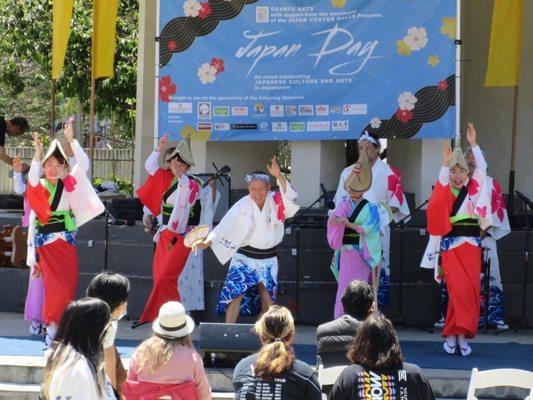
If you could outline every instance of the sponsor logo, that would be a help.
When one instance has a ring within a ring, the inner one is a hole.
[[[316,105],[315,107],[317,116],[325,116],[329,115],[329,105]]]
[[[230,129],[230,124],[228,123],[215,123],[214,125],[214,129],[217,131],[229,131]]]
[[[231,130],[257,130],[258,127],[257,124],[246,124],[242,123],[244,124],[231,124]]]
[[[305,130],[305,123],[303,122],[291,122],[290,125],[290,131],[293,132],[301,132]]]
[[[342,107],[340,106],[331,106],[330,109],[330,113],[333,114],[341,114],[342,112]]]
[[[345,120],[341,120],[343,121],[332,121],[332,131],[348,131],[349,129],[349,121]]]
[[[182,114],[192,114],[192,103],[188,102],[190,103],[169,103],[168,106],[168,111],[169,113]]]
[[[212,129],[212,123],[210,122],[198,122],[197,125],[197,130],[200,131],[211,131]]]
[[[285,106],[285,112],[287,116],[296,116],[297,114],[297,107],[294,105],[289,105]]]
[[[347,104],[343,105],[343,115],[366,115],[367,113],[367,104]]]
[[[288,128],[288,126],[287,122],[283,122],[277,121],[272,123],[272,131],[275,132],[287,132]]]
[[[198,102],[197,105],[197,115],[198,119],[211,119],[211,111],[212,111],[210,102]]]
[[[299,115],[303,116],[307,116],[314,115],[314,109],[313,105],[299,105]]]
[[[242,106],[234,106],[233,108],[232,106],[231,112],[233,116],[247,116],[248,114],[248,107]]]
[[[256,23],[268,23],[269,21],[269,8],[264,6],[260,6],[262,7],[256,7]]]
[[[280,117],[284,116],[284,109],[283,105],[271,105],[270,108],[270,115],[273,117]]]
[[[330,122],[328,121],[310,121],[308,122],[307,123],[307,131],[313,132],[320,131],[329,131],[330,129]]]
[[[255,115],[256,114],[264,114],[264,104],[260,103],[256,103],[253,107]]]
[[[261,122],[259,125],[259,130],[262,131],[267,131],[268,129],[268,122]]]
[[[214,116],[220,117],[224,117],[229,116],[229,107],[227,106],[215,106],[213,110],[214,114]]]

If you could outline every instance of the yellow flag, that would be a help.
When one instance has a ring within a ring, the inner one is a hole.
[[[53,0],[52,13],[52,75],[52,79],[58,79],[63,69],[66,52],[69,38],[73,6],[73,0]]]
[[[518,86],[519,82],[520,68],[521,38],[521,25],[523,9],[523,0],[495,0],[494,5],[488,62],[488,66],[485,81],[485,87],[504,86]]]
[[[93,26],[92,49],[92,75],[93,79],[104,77],[112,77],[114,74],[114,59],[115,47],[116,25],[118,6],[118,0],[93,0]]]

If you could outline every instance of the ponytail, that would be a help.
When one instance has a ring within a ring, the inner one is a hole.
[[[294,323],[291,313],[284,307],[272,306],[255,325],[255,331],[260,335],[263,345],[259,353],[258,359],[255,366],[255,375],[264,380],[269,381],[279,376],[292,367],[296,357],[291,342],[294,335]]]

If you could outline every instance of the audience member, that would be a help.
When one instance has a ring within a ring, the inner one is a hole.
[[[13,165],[13,158],[8,155],[5,150],[5,142],[6,134],[10,136],[16,137],[21,135],[28,130],[29,127],[26,119],[22,117],[16,117],[9,120],[4,118],[3,116],[0,116],[0,160],[11,166]],[[23,164],[23,172],[25,172],[29,169],[28,165]]]
[[[341,374],[335,383],[329,397],[330,400],[358,400],[390,397],[395,398],[419,400],[431,400],[435,399],[430,385],[423,375],[419,367],[413,364],[403,362],[403,357],[394,328],[389,320],[382,316],[375,316],[371,315],[361,325],[348,352],[348,357],[355,364],[346,368]]]
[[[193,347],[190,335],[195,327],[193,319],[186,315],[184,307],[181,303],[172,301],[162,305],[159,311],[159,315],[152,325],[153,335],[142,343],[136,351],[132,359],[124,387],[124,395],[127,400],[157,399],[163,396],[170,396],[170,399],[211,400],[211,390],[205,374],[202,359]]]
[[[295,333],[294,319],[287,308],[278,306],[271,306],[268,311],[255,323],[255,331],[259,335],[262,347],[258,353],[241,360],[235,368],[233,380],[235,391],[235,399],[258,400],[320,400],[322,395],[314,369],[305,363],[296,359],[292,344]]]
[[[317,336],[317,353],[320,357],[325,368],[338,365],[346,365],[350,364],[347,355],[348,346],[352,343],[356,332],[361,323],[373,312],[374,296],[372,289],[368,283],[363,281],[353,280],[347,287],[341,299],[345,314],[334,320],[318,326],[316,334]]]

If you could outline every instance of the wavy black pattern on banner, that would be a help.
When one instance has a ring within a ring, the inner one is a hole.
[[[451,75],[445,80],[447,84],[447,89],[441,90],[436,86],[431,86],[425,87],[416,92],[415,95],[417,102],[413,111],[413,118],[406,123],[399,120],[395,113],[389,120],[382,120],[379,128],[375,129],[369,124],[362,129],[361,134],[366,130],[370,132],[375,132],[382,138],[410,138],[416,135],[423,125],[425,123],[436,121],[444,115],[450,106],[455,106],[455,75]]]
[[[217,26],[220,21],[231,19],[239,15],[245,5],[254,3],[260,0],[233,0],[229,1],[219,0],[209,0],[208,2],[211,8],[211,14],[203,20],[198,17],[178,17],[173,19],[167,23],[161,32],[159,39],[160,45],[159,56],[160,54],[160,67],[164,66],[170,61],[172,54],[182,52],[191,46],[197,36],[203,36],[212,32]],[[173,49],[169,48],[169,42],[173,42]]]

